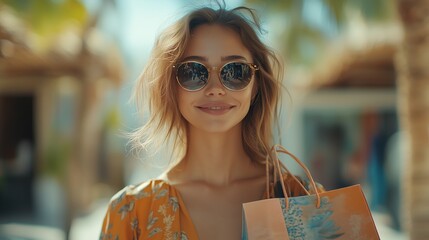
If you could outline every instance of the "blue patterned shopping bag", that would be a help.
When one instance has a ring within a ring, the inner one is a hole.
[[[359,185],[352,186],[334,190],[322,192],[318,192],[314,181],[309,171],[301,161],[291,154],[281,146],[275,146],[275,154],[274,165],[279,175],[285,174],[280,171],[281,168],[278,159],[277,152],[289,154],[303,168],[311,182],[313,192],[303,196],[293,197],[289,197],[285,194],[285,198],[272,198],[243,204],[243,215],[242,240],[272,240],[276,239],[307,240],[339,239],[368,240],[377,240],[379,237],[364,195]],[[282,181],[281,182],[283,193],[286,193],[286,187]],[[290,174],[288,170],[285,171]]]

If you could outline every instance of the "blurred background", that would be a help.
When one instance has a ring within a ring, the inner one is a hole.
[[[132,88],[147,59],[157,34],[170,23],[196,7],[209,4],[215,5],[214,1],[100,0],[0,0],[0,239],[97,239],[110,196],[128,184],[135,184],[157,176],[168,163],[168,154],[151,157],[152,161],[145,161],[148,157],[131,155],[124,134],[141,125],[144,120],[136,114],[135,106],[129,102]],[[429,63],[429,0],[236,0],[225,2],[229,8],[244,4],[257,10],[265,30],[261,38],[282,56],[286,66],[284,83],[287,89],[284,95],[280,123],[280,142],[307,164],[317,180],[329,189],[361,183],[382,239],[429,239]],[[283,158],[287,166],[299,173],[299,169]]]

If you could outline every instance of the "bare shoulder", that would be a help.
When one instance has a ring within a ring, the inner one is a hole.
[[[111,198],[110,202],[110,206],[113,208],[139,200],[150,198],[155,195],[156,195],[159,190],[169,185],[161,179],[151,179],[135,185],[128,185],[119,191]]]

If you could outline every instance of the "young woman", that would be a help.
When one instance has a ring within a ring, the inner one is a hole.
[[[272,132],[281,90],[281,64],[272,51],[262,43],[258,36],[260,25],[253,10],[243,7],[230,10],[221,7],[217,9],[207,8],[198,9],[188,14],[163,32],[157,40],[150,59],[136,87],[136,100],[149,104],[150,114],[147,124],[136,132],[134,140],[145,148],[161,145],[166,142],[172,142],[177,159],[166,172],[157,178],[135,186],[129,186],[113,197],[104,221],[100,239],[240,239],[242,224],[242,204],[266,198],[266,158],[272,145]],[[285,175],[284,179],[289,196],[304,194],[297,182]],[[269,188],[270,197],[274,196],[274,189]]]

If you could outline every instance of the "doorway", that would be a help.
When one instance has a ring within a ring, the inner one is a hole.
[[[32,190],[35,173],[35,159],[34,155],[35,143],[35,130],[34,125],[35,121],[34,100],[34,95],[0,95],[0,217],[0,222],[23,221],[31,221],[34,215],[33,198]]]

